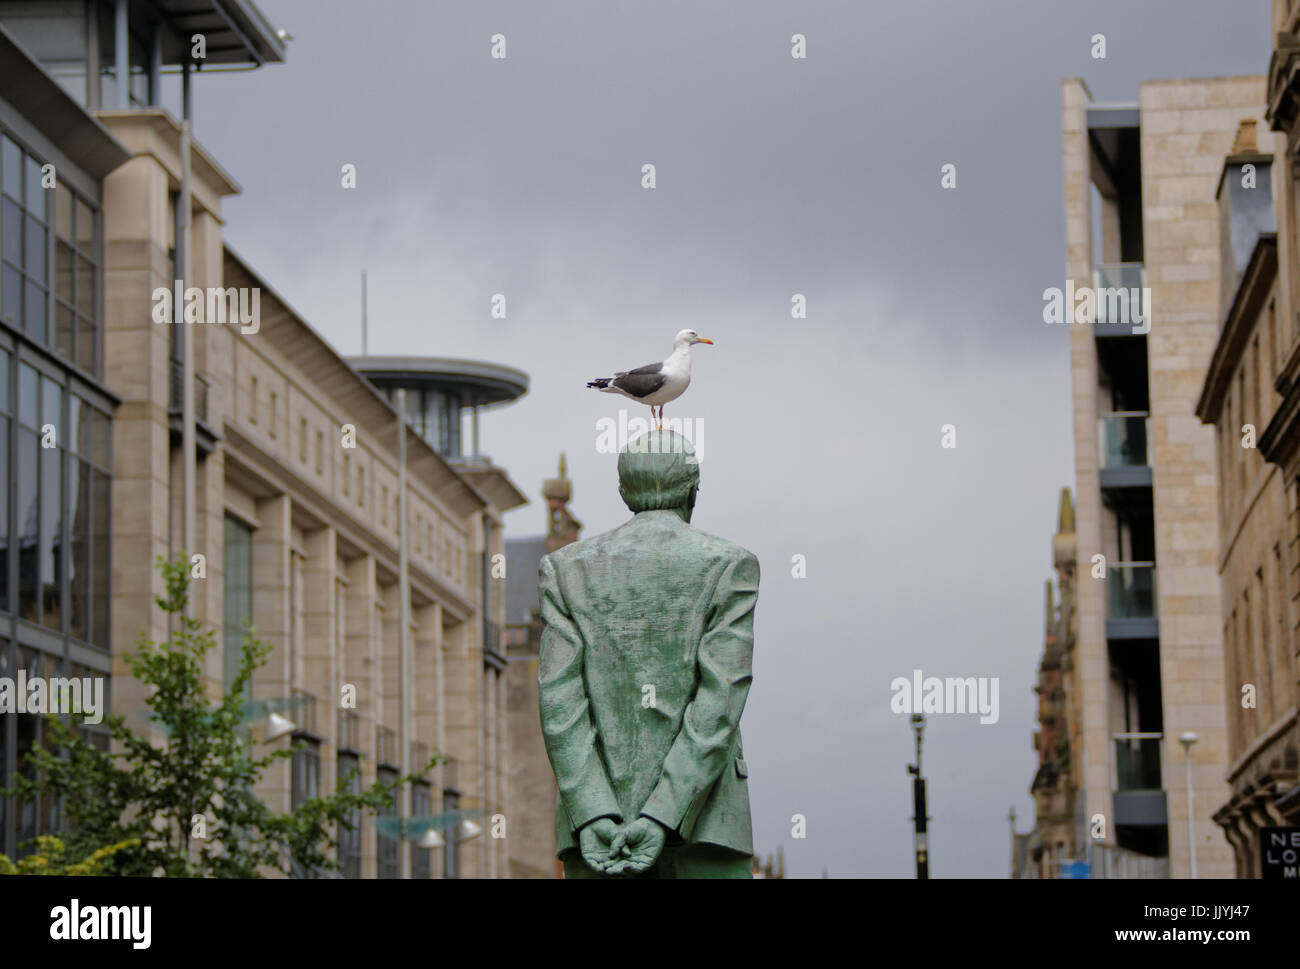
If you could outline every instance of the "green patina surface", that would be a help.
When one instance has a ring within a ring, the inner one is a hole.
[[[563,547],[542,559],[540,570],[541,613],[544,621],[539,668],[540,712],[545,742],[559,788],[556,815],[557,850],[573,877],[585,863],[585,877],[721,877],[748,873],[752,844],[746,768],[739,726],[750,684],[754,617],[759,581],[758,558],[743,548],[690,526],[700,473],[689,441],[669,431],[654,431],[632,442],[618,457],[620,493],[635,516],[610,532]]]

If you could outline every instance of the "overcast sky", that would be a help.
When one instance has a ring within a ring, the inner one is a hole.
[[[538,534],[545,525],[538,489],[565,450],[585,536],[612,528],[628,516],[617,495],[615,457],[596,452],[596,420],[616,416],[621,399],[584,389],[585,380],[666,357],[676,330],[690,326],[717,343],[696,348],[692,388],[665,413],[704,422],[702,485],[694,525],[755,550],[763,566],[752,689],[743,720],[757,853],[784,848],[788,875],[912,877],[910,727],[889,709],[891,679],[919,668],[928,675],[999,677],[1000,721],[930,716],[923,763],[929,780],[933,877],[1007,876],[1010,805],[1030,825],[1036,670],[1059,487],[1073,484],[1066,333],[1041,323],[1042,291],[1064,278],[1060,79],[1082,75],[1098,100],[1135,100],[1142,79],[1265,73],[1271,48],[1266,0],[872,3],[547,3],[256,0],[273,24],[292,33],[286,65],[198,78],[195,136],[244,187],[225,207],[227,241],[345,355],[360,352],[359,271],[369,269],[370,352],[481,358],[528,371],[533,388],[518,404],[483,415],[482,447],[534,501],[506,518],[510,537]],[[940,189],[940,166],[957,165],[957,189]],[[940,448],[941,425],[957,426],[957,449]],[[507,319],[490,318],[492,294],[507,296]],[[793,33],[807,35],[807,59],[790,57]],[[807,296],[807,320],[790,318],[794,293]],[[1107,35],[1107,59],[1090,58],[1094,33]],[[340,187],[342,165],[357,165],[357,189]],[[506,35],[506,59],[489,57],[495,33]],[[641,167],[656,165],[657,188],[641,188]],[[807,578],[791,577],[792,555],[807,556]],[[807,817],[807,838],[792,838],[792,815]]]

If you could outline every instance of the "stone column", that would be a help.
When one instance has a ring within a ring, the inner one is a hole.
[[[364,754],[361,764],[360,784],[363,789],[373,784],[376,776],[375,746],[378,702],[377,659],[377,644],[379,636],[379,618],[375,600],[376,564],[372,556],[363,555],[346,562],[345,621],[341,687],[349,684],[355,687],[358,721],[358,744]],[[361,874],[363,878],[375,878],[377,870],[374,826],[363,822],[361,826]]]
[[[258,637],[272,645],[265,665],[254,673],[251,693],[254,701],[289,699],[291,686],[290,654],[291,618],[291,597],[290,571],[292,502],[286,494],[260,500],[256,508],[259,526],[252,534],[252,619]],[[264,774],[256,789],[258,794],[273,811],[287,811],[290,805],[291,763],[286,759],[273,764]],[[253,738],[259,754],[291,747],[291,737],[287,735],[268,744],[262,743],[268,724],[263,716],[253,722]],[[279,708],[283,715],[290,715],[285,708]]]
[[[337,784],[338,720],[339,693],[338,646],[341,637],[335,607],[337,534],[332,528],[324,527],[305,535],[306,558],[302,567],[303,586],[301,591],[303,620],[302,653],[303,676],[298,685],[315,698],[316,728],[320,738],[320,788],[322,794],[334,793]]]

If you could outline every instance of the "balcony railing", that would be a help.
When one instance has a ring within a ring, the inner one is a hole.
[[[299,731],[313,735],[317,734],[316,703],[316,696],[304,690],[295,688],[291,691],[292,701],[289,716],[296,724]]]
[[[1116,263],[1097,266],[1094,271],[1095,319],[1096,324],[1136,324],[1140,321],[1150,323],[1144,319],[1145,308],[1142,302],[1142,294],[1146,281],[1145,266],[1141,263]]]
[[[396,732],[390,728],[380,726],[376,728],[376,760],[379,765],[398,766],[399,749]]]
[[[1108,619],[1151,619],[1156,617],[1156,591],[1155,564],[1150,562],[1109,563],[1107,570],[1108,600]]]
[[[1128,411],[1105,414],[1098,420],[1099,457],[1100,469],[1148,466],[1149,416],[1147,412]]]
[[[1115,750],[1113,784],[1113,790],[1118,793],[1140,791],[1160,791],[1164,789],[1163,765],[1163,735],[1159,733],[1119,733],[1114,735]]]
[[[355,710],[347,709],[341,709],[338,713],[338,727],[337,748],[360,753],[359,740],[359,725],[360,719]]]
[[[423,773],[423,769],[430,759],[430,752],[427,744],[420,741],[411,741],[409,746],[410,768],[412,772],[419,772]]]
[[[180,415],[182,408],[183,366],[181,361],[172,359],[170,363],[170,384],[169,411]],[[194,397],[195,415],[198,420],[207,423],[208,419],[208,399],[210,384],[206,378],[196,373],[194,377]]]
[[[1162,879],[1170,877],[1169,858],[1144,855],[1110,845],[1095,842],[1089,847],[1090,879]]]

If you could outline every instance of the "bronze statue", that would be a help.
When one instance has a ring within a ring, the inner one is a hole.
[[[752,552],[689,526],[700,478],[691,443],[670,431],[653,431],[630,443],[618,457],[619,491],[634,517],[613,531],[560,548],[542,559],[540,569],[542,633],[539,672],[540,712],[545,742],[559,788],[556,816],[557,850],[567,877],[751,877],[752,842],[747,781],[739,724],[750,686],[754,611],[758,597],[759,564]]]

